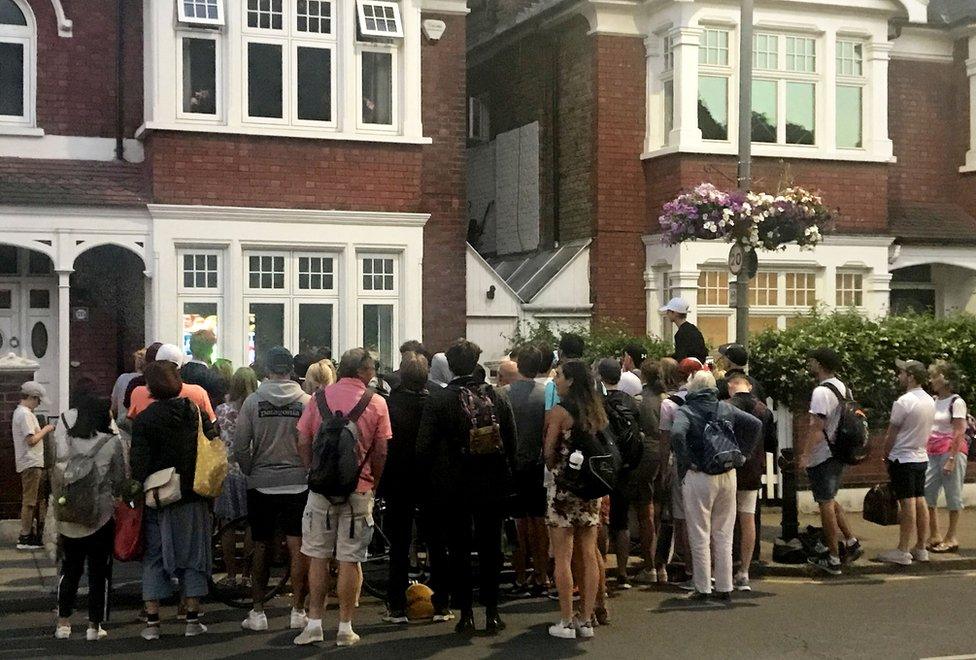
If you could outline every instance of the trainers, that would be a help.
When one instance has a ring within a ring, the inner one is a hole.
[[[336,643],[338,647],[346,647],[351,646],[360,641],[360,636],[354,632],[350,631],[351,632],[337,632]]]
[[[263,612],[258,612],[251,610],[248,615],[248,616],[241,624],[241,628],[253,631],[266,631],[268,627],[267,615]]]
[[[592,622],[590,621],[583,622],[578,619],[574,619],[573,626],[575,629],[577,634],[577,638],[582,639],[592,639],[595,633]]]
[[[409,622],[409,619],[406,614],[405,610],[400,609],[396,610],[390,610],[382,617],[383,621],[390,623],[400,624]]]
[[[855,562],[863,556],[864,551],[859,541],[855,540],[853,544],[849,545],[845,543],[841,543],[841,557],[842,563],[849,564]]]
[[[505,592],[508,597],[513,598],[527,598],[530,594],[529,588],[525,585],[516,583],[510,588]]]
[[[834,563],[827,554],[808,558],[808,563],[813,566],[831,575],[841,575],[842,571],[840,561]]]
[[[628,576],[617,576],[615,584],[616,588],[622,590],[628,590],[632,588],[632,585],[629,581]]]
[[[56,627],[55,638],[63,640],[70,638],[71,630],[71,626],[62,626],[60,625]]]
[[[668,584],[668,573],[666,568],[661,568],[657,570],[657,580],[658,584]]]
[[[713,606],[711,594],[708,594],[694,590],[686,596],[685,595],[684,601],[687,607],[709,607]]]
[[[187,637],[191,637],[203,634],[207,632],[207,627],[198,621],[188,622],[186,625],[184,636]]]
[[[911,552],[903,552],[896,548],[896,549],[886,551],[880,554],[877,558],[878,561],[886,563],[890,563],[905,566],[911,566],[913,558]]]
[[[296,629],[301,630],[305,628],[308,623],[308,617],[305,610],[298,610],[292,609],[290,617],[290,629]]]
[[[923,562],[929,562],[930,560],[929,551],[924,548],[913,548],[910,552],[911,556],[914,561]]]
[[[148,641],[154,640],[158,640],[160,637],[160,627],[157,625],[148,625],[142,630],[141,634],[142,638]]]
[[[433,622],[446,622],[451,621],[455,619],[455,615],[450,609],[446,608],[436,609],[433,616]]]
[[[658,579],[657,571],[654,569],[642,569],[635,577],[635,582],[642,584],[653,584],[657,583]]]
[[[688,579],[688,580],[676,584],[677,587],[685,591],[691,591],[691,592],[695,591],[694,579]]]
[[[740,574],[734,577],[733,584],[734,590],[739,591],[751,591],[751,588],[748,576]]]
[[[712,594],[713,601],[720,605],[725,606],[730,606],[732,603],[731,592],[722,592],[714,591]]]
[[[107,637],[108,633],[99,625],[94,628],[90,627],[87,629],[86,636],[87,641],[95,641],[103,639]]]
[[[563,639],[577,639],[577,629],[573,626],[572,622],[567,623],[563,622],[559,622],[550,626],[548,630],[550,636]]]
[[[310,626],[312,625],[306,625],[303,631],[294,639],[293,643],[296,645],[306,645],[324,641],[324,635],[322,625]]]

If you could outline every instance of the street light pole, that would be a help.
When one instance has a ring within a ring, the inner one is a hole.
[[[752,84],[753,0],[741,0],[739,59],[738,157],[737,174],[737,187],[743,192],[747,192],[751,186],[751,144],[752,110],[751,94]],[[749,320],[748,282],[752,274],[746,266],[739,270],[736,280],[736,342],[744,346],[748,346]]]

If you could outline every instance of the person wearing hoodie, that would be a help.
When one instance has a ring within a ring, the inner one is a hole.
[[[180,480],[181,500],[162,508],[145,508],[143,527],[145,550],[143,560],[143,594],[148,623],[141,636],[147,640],[159,639],[160,621],[159,612],[160,600],[170,597],[173,592],[172,577],[179,579],[186,605],[186,637],[206,633],[206,627],[199,623],[199,600],[208,593],[208,582],[212,568],[211,536],[212,532],[211,501],[194,493],[193,488],[197,454],[198,424],[209,438],[217,437],[217,432],[208,416],[189,399],[180,395],[183,385],[176,364],[167,360],[158,360],[146,366],[144,373],[152,403],[134,419],[130,460],[132,478],[142,484],[150,474],[173,467]]]
[[[689,595],[691,605],[707,605],[712,596],[712,562],[715,567],[715,589],[718,603],[729,605],[733,588],[732,557],[732,539],[736,516],[736,473],[733,467],[720,474],[710,474],[702,471],[700,446],[706,441],[708,425],[716,421],[731,425],[735,443],[744,456],[749,456],[761,438],[762,422],[754,416],[718,399],[714,375],[706,371],[698,371],[689,379],[685,404],[676,411],[670,437],[682,486],[688,537],[693,561],[694,592]]]
[[[252,564],[252,609],[242,624],[242,628],[254,631],[268,630],[268,621],[263,607],[269,574],[269,562],[276,530],[280,528],[285,535],[291,562],[292,606],[289,628],[302,630],[307,624],[304,602],[307,583],[307,564],[301,552],[302,534],[302,518],[307,498],[307,471],[299,455],[297,447],[298,437],[297,424],[310,397],[292,378],[293,357],[286,348],[278,346],[269,350],[264,361],[267,377],[253,394],[246,398],[239,412],[234,441],[234,456],[247,480],[247,510],[254,548]]]

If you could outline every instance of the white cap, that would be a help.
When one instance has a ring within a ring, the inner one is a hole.
[[[170,344],[163,344],[158,350],[156,356],[156,361],[169,361],[175,364],[178,368],[182,366],[184,361],[184,355],[181,349],[174,345]]]
[[[39,382],[31,380],[22,384],[20,391],[23,396],[33,396],[42,401],[46,401],[46,390]]]
[[[687,314],[690,308],[689,304],[683,299],[679,297],[674,297],[664,306],[658,310],[662,313],[672,311],[681,314]]]
[[[622,391],[631,396],[636,396],[641,394],[643,387],[640,378],[632,372],[624,371],[621,375],[617,388]]]

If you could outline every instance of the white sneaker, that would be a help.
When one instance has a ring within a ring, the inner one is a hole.
[[[108,635],[107,631],[105,631],[100,625],[95,628],[88,627],[86,634],[86,639],[89,641],[95,641],[106,638]]]
[[[360,641],[360,636],[354,632],[342,633],[344,632],[337,632],[336,643],[338,647],[346,647],[351,646]]]
[[[290,617],[290,629],[296,629],[300,630],[305,628],[308,623],[308,617],[305,610],[298,610],[292,609]]]
[[[314,626],[309,626],[307,625],[302,632],[295,638],[293,643],[296,645],[306,645],[324,641],[324,635],[322,625]]]
[[[733,586],[734,590],[739,591],[751,591],[751,588],[748,576],[740,574],[735,576],[733,582]]]
[[[577,635],[577,631],[571,622],[568,624],[560,622],[550,626],[548,630],[550,636],[565,639],[576,639]]]
[[[264,631],[268,630],[268,623],[266,614],[263,612],[257,612],[252,609],[249,613],[247,618],[240,624],[243,629],[254,631]]]
[[[655,584],[658,580],[657,570],[653,569],[643,569],[635,577],[635,582],[642,584]]]
[[[56,627],[55,638],[63,640],[70,638],[71,630],[71,626],[60,626],[60,625]]]
[[[693,579],[689,579],[676,585],[682,590],[692,592],[696,590],[695,585]]]
[[[657,582],[660,584],[668,584],[668,574],[666,568],[662,568],[657,570]]]
[[[160,625],[148,625],[142,630],[141,634],[142,638],[148,641],[157,640],[160,638]]]
[[[185,637],[191,637],[203,634],[207,632],[207,627],[198,621],[197,622],[187,623],[185,630]]]
[[[911,565],[913,560],[911,552],[903,552],[896,548],[896,549],[886,551],[880,554],[876,559],[881,562],[907,566]]]
[[[919,549],[914,547],[910,552],[910,553],[914,561],[923,562],[929,562],[930,560],[929,551],[924,548]]]
[[[582,622],[578,619],[574,619],[573,626],[575,628],[578,638],[583,639],[592,639],[594,636],[594,629],[591,621]]]

